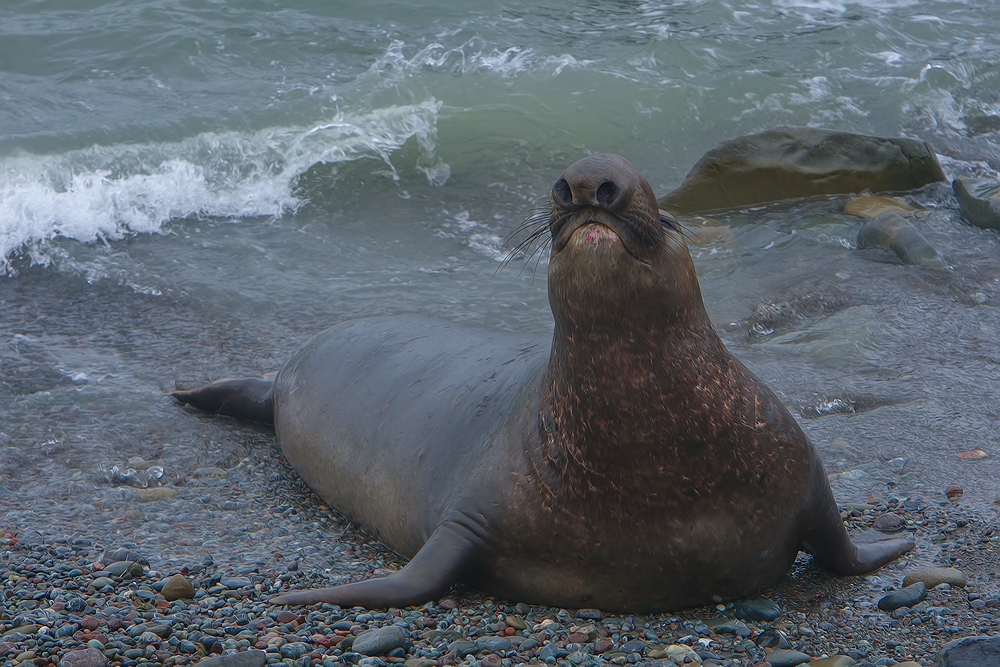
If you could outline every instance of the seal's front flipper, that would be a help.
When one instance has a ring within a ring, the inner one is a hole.
[[[188,404],[207,412],[231,416],[267,424],[273,424],[273,379],[223,379],[193,390],[172,391],[171,396],[181,403]]]
[[[830,498],[830,509],[824,512],[807,527],[803,539],[803,548],[813,554],[815,560],[828,569],[838,574],[847,575],[857,575],[871,572],[896,559],[913,548],[916,544],[913,540],[896,537],[888,537],[869,532],[859,535],[859,540],[853,541],[849,537],[831,493]]]
[[[442,596],[448,588],[459,581],[479,550],[480,542],[466,530],[454,524],[444,524],[435,530],[428,541],[403,569],[386,577],[321,589],[289,592],[270,598],[270,604],[297,605],[321,603],[335,604],[344,607],[360,606],[370,609],[380,609],[418,605]]]

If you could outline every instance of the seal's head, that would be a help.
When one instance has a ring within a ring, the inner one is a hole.
[[[620,331],[623,325],[642,328],[700,323],[707,321],[697,277],[678,224],[668,213],[659,210],[655,196],[649,184],[629,161],[619,155],[599,154],[573,163],[554,184],[551,192],[552,208],[550,222],[552,249],[548,273],[550,302],[557,325],[594,331],[611,327]]]

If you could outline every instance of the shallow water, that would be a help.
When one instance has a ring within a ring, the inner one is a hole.
[[[418,313],[510,330],[545,332],[552,325],[545,294],[545,263],[517,261],[498,274],[502,240],[540,203],[563,167],[590,152],[613,151],[631,158],[661,195],[677,185],[696,159],[723,139],[788,123],[925,139],[939,153],[948,176],[1000,179],[1000,5],[896,0],[860,4],[822,0],[542,3],[481,3],[473,10],[445,3],[363,3],[341,8],[319,1],[218,3],[207,1],[87,2],[9,2],[0,13],[0,488],[9,523],[21,530],[84,532],[109,544],[153,539],[141,513],[118,527],[104,521],[104,512],[136,506],[129,489],[112,482],[109,470],[133,457],[162,461],[167,481],[183,491],[167,505],[174,516],[204,517],[238,483],[268,509],[275,476],[284,474],[268,432],[184,413],[165,396],[169,390],[223,377],[272,371],[311,335],[343,319],[386,313]],[[906,266],[883,253],[852,247],[861,222],[842,213],[843,198],[782,204],[712,218],[731,232],[692,250],[710,314],[730,348],[780,394],[823,453],[841,501],[917,496],[936,504],[949,484],[965,486],[964,504],[991,515],[996,494],[1000,245],[996,234],[963,225],[948,187],[931,187],[912,198],[927,208],[920,228],[953,268],[943,273]],[[754,337],[745,323],[762,304],[780,304],[813,294],[839,305]],[[815,406],[859,396],[874,396],[874,410],[814,417]],[[224,489],[189,481],[206,465],[232,470]],[[238,517],[216,529],[252,550]],[[184,525],[163,541],[202,543],[201,531]],[[979,448],[993,458],[963,461],[958,454]]]

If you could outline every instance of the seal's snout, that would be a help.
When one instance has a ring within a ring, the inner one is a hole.
[[[602,154],[583,159],[571,165],[555,183],[551,193],[554,204],[559,207],[570,210],[587,206],[597,207],[617,211],[627,206],[630,195],[635,186],[635,181],[638,174],[633,166],[620,156],[608,154]]]
[[[613,180],[605,180],[594,186],[593,179],[581,178],[582,174],[573,174],[578,177],[571,183],[565,176],[558,179],[554,185],[552,191],[553,200],[559,205],[567,209],[582,206],[598,206],[604,208],[613,209],[621,202],[622,186]]]

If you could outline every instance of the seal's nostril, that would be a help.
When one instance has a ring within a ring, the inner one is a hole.
[[[613,203],[617,196],[619,190],[617,185],[613,182],[609,181],[605,181],[596,189],[596,199],[598,203],[604,206],[608,206]]]
[[[573,200],[571,188],[564,178],[559,178],[552,187],[552,197],[560,204],[564,206],[568,206],[571,205]]]

